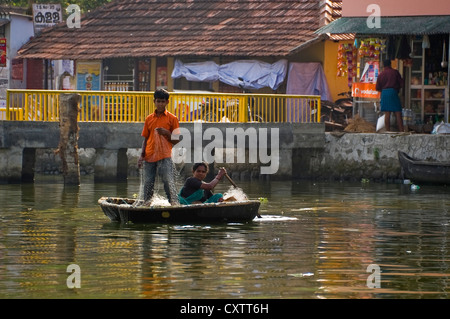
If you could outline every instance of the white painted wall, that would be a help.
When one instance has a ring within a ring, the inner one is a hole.
[[[11,75],[12,66],[11,65],[12,60],[17,56],[17,51],[34,36],[33,22],[31,17],[20,15],[16,15],[12,14],[10,17],[11,21],[9,25],[9,38],[7,32],[7,44],[8,50],[7,55],[7,59],[9,79],[9,88],[26,88],[26,63],[24,63],[24,72],[22,81],[18,80],[12,80]]]

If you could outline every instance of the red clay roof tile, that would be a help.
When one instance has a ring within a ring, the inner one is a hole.
[[[97,59],[118,57],[207,56],[288,56],[294,48],[317,37],[313,32],[319,28],[319,17],[321,13],[321,0],[187,0],[120,0],[105,5],[81,17],[81,29],[69,29],[65,23],[45,30],[20,49],[19,56],[25,58],[70,59]],[[339,1],[326,1],[331,8],[340,11]]]

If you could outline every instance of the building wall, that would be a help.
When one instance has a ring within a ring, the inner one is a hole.
[[[8,82],[7,87],[11,89],[21,89],[26,88],[26,64],[24,64],[23,75],[23,80],[13,80],[11,75],[12,67],[12,60],[17,56],[17,52],[25,43],[29,41],[34,34],[33,23],[31,17],[24,16],[18,15],[10,15],[10,22],[7,27],[7,49],[8,47],[7,56],[7,66],[6,70]]]
[[[377,4],[381,10],[381,16],[407,16],[430,15],[450,15],[450,6],[448,0],[430,0],[425,2],[422,0],[394,0],[396,1],[388,0],[344,0],[342,3],[342,17],[366,17],[372,13],[372,11],[367,12],[368,5]]]
[[[339,93],[351,91],[350,90],[348,83],[347,77],[337,77],[337,60],[338,48],[339,44],[344,43],[352,43],[352,41],[342,41],[338,42],[332,41],[325,41],[325,46],[324,50],[325,54],[324,65],[324,70],[328,83],[333,100],[334,101],[343,97],[338,95]]]
[[[11,30],[10,43],[11,43],[9,48],[11,56],[14,57],[17,55],[17,51],[27,42],[29,41],[34,34],[33,23],[31,17],[26,17],[13,15],[10,24]]]
[[[325,41],[321,41],[313,44],[303,49],[289,59],[292,62],[319,62],[323,63],[324,61],[325,55],[324,51],[325,47]]]

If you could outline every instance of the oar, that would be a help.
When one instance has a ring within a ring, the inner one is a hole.
[[[235,188],[239,188],[238,187],[235,182],[231,179],[227,173],[225,173],[225,176]],[[257,212],[257,216],[258,218],[262,218],[260,214]]]
[[[238,188],[234,181],[230,178],[228,174],[226,172],[225,176],[235,188]]]

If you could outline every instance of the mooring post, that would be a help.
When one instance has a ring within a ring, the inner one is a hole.
[[[60,94],[59,100],[60,122],[60,140],[56,153],[59,153],[62,163],[62,170],[64,178],[64,183],[68,185],[80,185],[80,172],[78,152],[78,133],[79,129],[77,121],[78,115],[80,110],[78,105],[81,99],[80,94]]]

